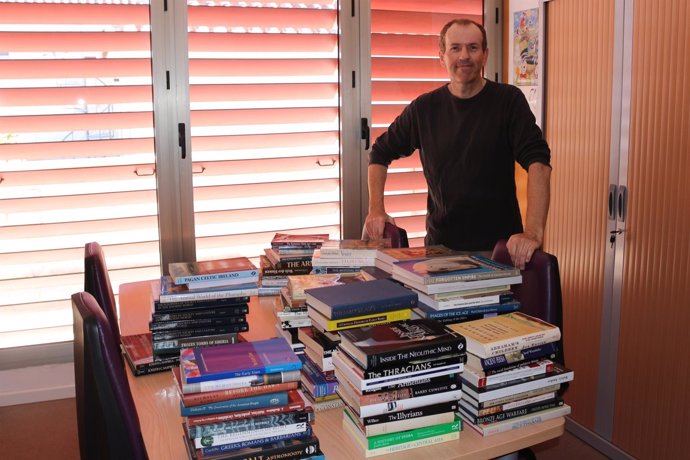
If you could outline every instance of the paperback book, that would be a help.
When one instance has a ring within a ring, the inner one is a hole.
[[[358,365],[366,369],[390,366],[399,363],[414,363],[445,356],[465,356],[465,339],[461,334],[454,332],[435,321],[428,319],[417,319],[341,331],[340,336],[340,347],[348,353]]]
[[[466,364],[476,369],[481,369],[486,375],[490,375],[514,368],[530,362],[535,362],[541,359],[555,359],[558,352],[558,344],[555,342],[550,342],[545,344],[527,348],[514,352],[499,355],[488,358],[480,358],[476,355],[468,354]]]
[[[313,324],[325,331],[340,331],[349,329],[410,319],[411,313],[410,309],[397,310],[385,312],[333,320],[329,319],[312,309],[309,309],[309,315]]]
[[[340,319],[349,317],[358,316],[417,307],[417,294],[389,279],[377,280],[307,289],[305,291],[307,305],[314,309],[329,319]]]
[[[246,409],[285,406],[288,402],[288,396],[286,392],[269,393],[240,398],[236,398],[210,403],[187,407],[180,401],[180,411],[182,416],[207,415],[235,411],[248,410]]]
[[[325,258],[356,258],[360,257],[372,259],[376,257],[377,250],[391,247],[391,239],[370,240],[350,239],[344,239],[342,240],[328,240],[323,243],[319,249],[320,257]]]
[[[487,436],[509,431],[553,419],[559,417],[563,417],[571,413],[571,407],[564,403],[563,405],[534,413],[498,422],[490,423],[484,423],[476,425],[470,422],[465,419],[465,425],[468,426],[484,436]]]
[[[241,419],[237,419],[220,423],[215,423],[206,425],[188,426],[187,431],[188,437],[195,439],[200,439],[209,436],[246,432],[267,428],[276,428],[295,423],[308,423],[313,420],[313,411],[309,410],[300,410],[290,412],[266,415]]]
[[[422,285],[456,282],[461,281],[470,281],[517,276],[521,273],[518,268],[499,263],[480,255],[456,255],[444,257],[437,257],[415,260],[400,261],[393,264],[392,269],[392,274],[403,279],[410,279]]]
[[[179,367],[179,356],[174,356],[159,360],[155,359],[152,347],[151,333],[138,334],[125,336],[121,336],[121,349],[127,363],[135,376],[145,375],[152,373],[165,371],[172,368]]]
[[[451,329],[465,337],[467,342],[467,351],[481,358],[486,358],[522,350],[522,349],[558,341],[561,336],[560,329],[556,326],[518,311],[489,318],[450,325]]]
[[[302,374],[302,385],[310,394],[316,398],[327,396],[335,395],[339,384],[333,372],[326,372],[319,370],[317,366],[304,355],[299,356],[303,365],[301,370]]]
[[[212,288],[198,289],[190,289],[185,285],[181,285],[175,284],[170,276],[166,275],[161,277],[160,290],[158,297],[158,302],[155,306],[157,311],[168,310],[174,310],[187,307],[181,307],[180,304],[192,301],[205,301],[219,299],[237,299],[236,303],[247,303],[250,296],[255,296],[259,293],[256,283],[242,284],[228,287],[224,286]]]
[[[193,442],[186,436],[182,436],[190,459],[195,460],[245,460],[262,459],[301,460],[320,452],[319,441],[317,437],[312,435],[306,438],[299,438],[261,445],[254,447],[247,447],[225,452],[217,456],[210,455],[204,455],[200,449],[196,449]]]
[[[447,319],[449,323],[458,322],[474,316],[481,315],[480,318],[484,315],[491,315],[518,311],[520,308],[520,302],[511,302],[485,305],[443,310],[438,310],[431,307],[420,301],[415,311],[419,314],[420,317],[432,319],[438,321],[442,321]]]
[[[299,382],[301,374],[299,370],[293,370],[291,371],[267,373],[249,376],[228,378],[190,383],[186,382],[182,373],[182,390],[184,394],[188,394],[218,390],[240,388],[290,382]]]
[[[176,285],[216,280],[224,280],[228,281],[242,279],[246,280],[245,283],[256,282],[258,278],[258,268],[246,257],[235,257],[229,258],[196,262],[175,262],[168,265],[169,273]]]
[[[507,303],[513,301],[513,293],[509,290],[502,290],[493,294],[481,294],[463,295],[462,292],[455,294],[436,298],[436,296],[430,296],[420,292],[418,295],[419,301],[436,310],[443,310],[456,309],[494,304]]]
[[[402,276],[398,273],[394,272],[391,277],[401,282],[401,283],[427,295],[465,291],[502,286],[518,284],[522,283],[522,275],[517,275],[507,277],[482,279],[462,281],[449,282],[430,284],[426,284],[419,282],[414,279]]]
[[[376,266],[386,271],[390,272],[393,263],[406,260],[448,256],[456,254],[456,252],[442,245],[433,245],[431,246],[413,247],[385,248],[377,251],[376,260]]]
[[[165,340],[152,341],[153,352],[154,356],[168,355],[173,354],[177,356],[179,366],[179,352],[181,348],[199,347],[203,347],[219,345],[232,344],[239,341],[238,333],[237,332],[226,333],[210,335],[195,336]]]
[[[151,316],[151,322],[174,321],[180,321],[211,318],[222,318],[232,316],[246,315],[249,310],[248,304],[249,298],[246,298],[246,302],[231,303],[224,303],[224,300],[216,301],[211,301],[217,305],[205,305],[201,303],[194,306],[194,302],[190,302],[187,308],[182,308],[169,311],[154,311]]]
[[[279,338],[200,348],[187,348],[180,351],[180,364],[184,377],[185,382],[192,383],[229,378],[250,376],[288,371],[301,369],[302,364],[287,341],[283,337]]]

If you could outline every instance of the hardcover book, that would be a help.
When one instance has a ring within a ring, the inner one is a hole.
[[[133,374],[136,376],[144,375],[156,372],[161,372],[179,366],[179,356],[174,356],[159,360],[154,359],[151,334],[149,333],[138,334],[125,336],[121,336],[121,348],[127,362]]]
[[[522,272],[517,268],[502,264],[480,255],[456,255],[445,257],[437,257],[415,260],[402,261],[394,263],[392,267],[392,275],[398,275],[404,279],[410,279],[423,285],[465,281],[469,281],[517,276]]]
[[[507,289],[500,292],[492,294],[480,294],[464,295],[461,293],[443,298],[438,299],[420,292],[418,293],[419,301],[437,310],[448,310],[460,308],[513,302],[513,293]]]
[[[322,244],[319,250],[320,257],[324,259],[331,258],[356,258],[361,257],[375,259],[378,249],[391,248],[391,239],[370,240],[350,239],[344,239],[342,240],[328,240]]]
[[[252,447],[246,447],[232,451],[228,451],[218,455],[204,455],[200,449],[196,449],[193,442],[187,436],[183,436],[183,440],[190,460],[252,460],[256,459],[275,460],[306,460],[320,451],[318,438],[314,436],[301,439],[300,438],[288,440]]]
[[[555,341],[545,344],[527,348],[518,351],[495,356],[488,358],[479,358],[478,356],[470,354],[467,357],[467,365],[477,369],[481,369],[488,375],[519,366],[523,363],[532,360],[545,359],[555,359],[558,352],[558,345]]]
[[[178,285],[174,283],[171,277],[166,275],[161,278],[160,288],[160,292],[158,296],[156,307],[157,311],[181,308],[180,304],[192,301],[204,301],[220,299],[238,299],[237,302],[248,302],[250,296],[254,296],[258,294],[258,289],[256,283],[251,283],[232,286],[225,286],[212,288],[198,289],[190,289],[185,285]]]
[[[258,268],[246,257],[234,257],[230,258],[196,262],[175,262],[168,265],[169,272],[175,284],[183,284],[215,280],[229,280],[246,279],[246,282],[255,282],[258,276]]]
[[[305,300],[306,296],[305,291],[309,289],[339,285],[349,283],[354,283],[364,281],[364,278],[358,274],[312,274],[308,275],[289,276],[287,289],[291,301]]]
[[[271,248],[316,248],[321,246],[323,242],[327,241],[329,238],[329,234],[299,234],[275,233],[271,241]]]
[[[346,284],[317,288],[305,289],[306,303],[329,319],[340,319],[349,317],[358,316],[417,307],[417,294],[395,282],[388,279],[381,279],[353,284]]]
[[[220,302],[214,301],[210,301],[217,304],[206,307],[204,303],[200,303],[201,307],[197,308],[191,301],[189,308],[182,308],[178,310],[167,311],[163,312],[159,311],[154,311],[151,316],[152,322],[165,321],[171,321],[190,320],[204,318],[221,318],[231,316],[246,315],[249,310],[247,303],[241,303],[234,305],[224,304],[222,300]]]
[[[227,400],[187,407],[180,401],[181,416],[206,415],[257,408],[280,406],[286,405],[288,401],[287,392],[278,392],[276,393],[269,393],[241,398],[236,398]]]
[[[307,423],[313,420],[313,411],[298,410],[285,413],[279,413],[233,420],[223,422],[204,425],[188,426],[187,429],[188,436],[193,439],[216,435],[245,432],[267,428],[278,427],[300,422]]]
[[[316,398],[333,395],[335,394],[339,383],[332,372],[324,372],[320,370],[304,355],[300,355],[299,357],[303,364],[302,371],[302,384],[310,394]]]
[[[159,355],[168,355],[172,353],[176,355],[179,365],[179,350],[183,348],[212,346],[219,345],[230,344],[239,342],[238,333],[233,332],[229,333],[217,334],[212,335],[194,336],[182,338],[154,341],[152,342],[154,356]]]
[[[480,279],[475,280],[459,281],[430,284],[425,284],[409,277],[402,277],[399,272],[393,272],[391,276],[403,284],[428,295],[437,294],[475,290],[482,288],[494,288],[492,287],[520,284],[522,281],[522,275],[516,275],[507,277]]]
[[[415,319],[374,326],[345,330],[340,333],[341,340],[340,347],[344,350],[362,367],[366,369],[389,366],[399,363],[416,362],[444,356],[461,356],[465,354],[465,339],[461,334],[454,332],[435,321],[427,319]]]
[[[483,319],[450,325],[449,328],[465,337],[467,342],[467,351],[481,358],[487,358],[517,351],[530,347],[558,341],[561,336],[560,329],[556,326],[539,319],[520,312],[514,312]]]
[[[484,305],[443,310],[437,310],[420,301],[416,310],[420,317],[441,321],[445,319],[458,321],[449,321],[450,323],[454,322],[458,322],[472,316],[481,315],[488,315],[512,312],[518,311],[520,307],[520,302],[510,302]]]
[[[191,383],[237,377],[253,376],[268,373],[274,373],[300,369],[302,364],[295,354],[290,345],[284,338],[271,339],[251,342],[240,342],[232,344],[201,348],[190,348],[182,349],[180,353],[180,365],[186,382]]]
[[[508,431],[559,417],[563,417],[571,413],[571,407],[564,403],[563,405],[535,413],[522,416],[493,423],[485,423],[477,425],[470,422],[465,419],[465,424],[484,436],[487,436]],[[461,415],[464,417],[461,410]]]
[[[377,259],[390,266],[394,263],[405,260],[430,258],[434,257],[449,256],[457,253],[453,250],[442,245],[433,245],[431,246],[427,246],[408,248],[403,247],[397,248],[385,248],[377,251]]]
[[[312,309],[309,309],[309,315],[313,324],[325,331],[340,331],[346,329],[357,328],[365,326],[380,324],[403,320],[410,319],[411,315],[411,309],[405,309],[352,317],[339,319],[329,319]]]

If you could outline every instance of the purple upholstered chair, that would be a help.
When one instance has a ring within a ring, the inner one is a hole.
[[[114,459],[141,460],[148,458],[141,432],[139,420],[121,360],[119,347],[112,337],[112,329],[103,311],[91,293],[79,292],[71,296],[74,324],[74,356],[75,378],[80,454],[82,460],[95,460]]]
[[[553,255],[538,249],[533,255],[530,261],[522,272],[522,283],[511,288],[514,293],[514,298],[520,302],[520,311],[532,316],[539,318],[557,326],[563,331],[562,300],[559,267],[557,258]],[[506,245],[507,240],[499,240],[493,250],[492,259],[501,263],[513,265]],[[555,361],[564,364],[563,339],[559,343],[559,352]]]
[[[409,247],[409,244],[406,230],[393,224],[389,222],[386,222],[383,233],[383,238],[391,238],[391,246],[394,248],[405,248]]]
[[[115,300],[102,248],[97,242],[90,242],[85,245],[84,274],[84,290],[93,296],[104,311],[107,319],[112,331],[112,335],[117,346],[119,347],[120,341],[120,333]]]

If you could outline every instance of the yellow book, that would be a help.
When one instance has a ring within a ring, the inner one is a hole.
[[[517,351],[527,348],[557,341],[561,338],[560,329],[556,326],[539,319],[520,312],[515,312],[482,319],[448,325],[449,328],[465,337],[467,344],[467,351],[481,358],[487,358]]]
[[[404,309],[372,314],[332,320],[327,318],[312,308],[309,308],[308,315],[312,319],[312,323],[322,330],[329,331],[333,331],[374,325],[409,319],[411,318],[411,309]]]

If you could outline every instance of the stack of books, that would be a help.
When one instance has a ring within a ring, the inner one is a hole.
[[[336,392],[339,384],[335,376],[334,370],[325,370],[321,368],[305,354],[299,356],[303,364],[301,371],[301,385],[305,396],[310,402],[316,412],[335,408],[342,407],[343,403],[339,396]]]
[[[139,375],[166,370],[179,364],[179,350],[186,347],[217,345],[238,342],[238,333],[248,330],[246,318],[250,296],[257,294],[258,269],[246,258],[241,257],[194,263],[174,263],[169,265],[170,275],[162,276],[160,283],[160,290],[153,300],[149,333],[122,337],[122,347],[124,355],[134,374]]]
[[[371,267],[375,266],[376,255],[379,249],[391,248],[391,239],[371,240],[366,241],[351,239],[343,240],[328,240],[323,243],[321,247],[314,252],[312,259],[313,273],[359,273],[362,267]]]
[[[460,405],[460,414],[467,424],[483,435],[490,435],[569,414],[570,408],[559,396],[560,386],[574,378],[574,372],[553,361],[557,351],[557,344],[561,335],[558,327],[520,312],[516,312],[489,318],[454,324],[448,327],[466,338],[467,348],[467,362],[462,376],[463,393]]]
[[[477,319],[518,310],[520,304],[514,300],[510,286],[522,282],[520,270],[512,266],[501,264],[483,256],[474,254],[457,255],[405,260],[393,263],[391,271],[392,278],[415,290],[419,297],[419,306],[415,312],[416,316],[434,319],[449,324]]]
[[[312,267],[312,257],[314,252],[330,237],[326,234],[308,234],[304,235],[283,233],[276,233],[271,240],[271,247],[264,250],[265,254],[260,257],[261,277],[261,283],[260,295],[278,295],[281,288],[287,286],[287,277],[291,275],[303,275],[311,273]]]
[[[367,457],[458,439],[461,423],[456,414],[462,394],[459,375],[462,371],[465,354],[465,338],[433,320],[417,319],[342,331],[340,344],[333,355],[336,376],[339,382],[338,392],[346,405],[343,414],[343,427]]]
[[[253,458],[258,455],[269,455],[302,458],[319,452],[318,439],[312,434],[313,410],[298,387],[301,362],[283,338],[208,347],[182,349],[180,356],[180,367],[173,372],[180,397],[180,406],[189,458]]]

